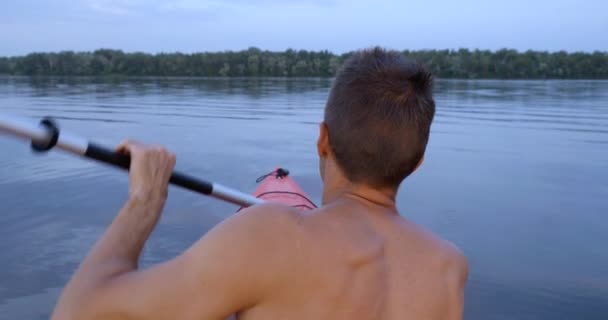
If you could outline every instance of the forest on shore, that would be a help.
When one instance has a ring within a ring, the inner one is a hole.
[[[256,47],[240,51],[185,53],[167,53],[151,54],[140,52],[127,53],[120,50],[102,49],[91,52],[75,52],[71,51],[30,53],[24,56],[0,57],[0,74],[39,76],[170,76],[199,77],[254,77],[258,76],[281,77],[332,77],[345,59],[352,53],[347,53],[338,55],[328,51],[287,50],[280,52],[261,50]],[[443,78],[478,79],[608,79],[608,52],[573,52],[519,51],[508,49],[494,51],[461,49],[457,50],[432,50],[402,51],[406,56],[426,65],[436,77]]]

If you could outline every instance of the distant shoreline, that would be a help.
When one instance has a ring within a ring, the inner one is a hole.
[[[40,79],[40,80],[55,79],[61,80],[76,79],[83,79],[81,80],[94,79],[108,81],[163,80],[216,80],[220,81],[233,80],[238,81],[261,80],[276,80],[280,81],[289,80],[320,80],[331,81],[335,77],[305,76],[294,76],[290,77],[282,76],[228,76],[224,77],[220,76],[156,76],[152,75],[148,76],[116,75],[24,75],[4,74],[0,73],[0,78],[25,78],[33,80]],[[435,77],[435,81],[492,81],[498,82],[503,81],[525,82],[526,81],[571,81],[575,82],[580,81],[582,82],[587,81],[608,81],[608,78],[593,79],[589,78],[445,78]]]
[[[126,53],[120,50],[102,49],[91,52],[74,52],[70,51],[33,53],[24,56],[10,57],[0,57],[0,75],[121,77],[238,78],[265,77],[297,78],[306,77],[332,78],[342,63],[351,53],[337,54],[327,51],[288,50],[279,52],[251,48],[243,51],[208,52],[186,54],[182,53],[168,53],[150,54],[139,52]],[[431,50],[403,51],[404,55],[427,66],[438,79],[472,79],[505,80],[509,79],[532,80],[567,79],[593,80],[608,79],[608,52],[571,52],[519,51],[507,49],[494,51],[462,49],[458,50]]]

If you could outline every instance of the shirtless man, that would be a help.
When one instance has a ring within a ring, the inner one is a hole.
[[[147,319],[222,320],[235,313],[239,319],[254,320],[289,319],[399,320],[404,319],[454,320],[463,318],[463,291],[467,278],[467,262],[458,249],[401,216],[396,209],[395,200],[399,184],[419,166],[423,158],[435,109],[431,91],[431,75],[422,67],[408,61],[397,53],[376,48],[355,53],[344,65],[335,80],[327,105],[318,141],[321,174],[324,184],[322,208],[306,213],[279,204],[265,204],[246,209],[219,224],[179,257],[144,270],[138,270],[138,259],[145,243],[158,220],[167,196],[168,180],[175,163],[175,156],[162,148],[126,142],[118,150],[131,154],[130,188],[128,201],[65,288],[52,318],[57,320],[108,319]]]

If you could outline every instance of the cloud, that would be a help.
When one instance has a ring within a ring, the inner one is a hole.
[[[171,0],[167,1],[157,0],[87,0],[88,7],[96,12],[118,16],[144,12],[181,12],[193,12],[224,10],[238,10],[254,8],[258,8],[261,6],[284,6],[305,5],[324,6],[333,4],[335,0],[253,0]]]
[[[158,8],[162,10],[177,11],[211,11],[219,9],[235,9],[239,7],[229,1],[206,1],[184,0],[176,0],[174,1],[168,1],[163,4]]]
[[[171,1],[163,1],[162,3],[170,7],[173,7],[187,9],[196,9],[200,8],[205,9],[211,7],[254,7],[274,5],[316,5],[321,6],[334,4],[334,0],[175,0]]]
[[[93,10],[103,13],[108,13],[114,15],[125,15],[129,12],[124,8],[123,8],[115,6],[109,6],[100,4],[100,3],[95,2],[90,5]]]
[[[135,10],[143,8],[152,3],[153,6],[157,5],[157,1],[135,0],[87,0],[88,7],[94,11],[114,15],[127,15],[133,13]]]

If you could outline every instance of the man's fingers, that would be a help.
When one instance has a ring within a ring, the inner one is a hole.
[[[121,142],[116,149],[116,152],[120,153],[129,154],[130,152],[130,150],[131,140],[125,140]]]
[[[147,158],[150,156],[157,159],[162,159],[162,161],[169,165],[171,169],[175,166],[176,160],[175,154],[167,150],[164,146],[158,145],[146,145],[140,142],[132,140],[125,140],[116,148],[117,152],[131,155],[132,158],[136,157]]]
[[[141,143],[133,140],[126,140],[119,144],[119,145],[116,150],[117,152],[127,154],[133,155],[134,154],[139,154],[144,147],[145,146]]]
[[[169,153],[169,159],[171,168],[174,168],[176,164],[176,155],[174,153],[170,152]]]

